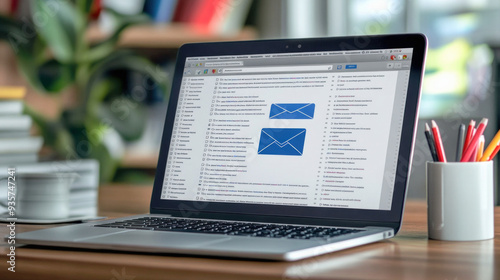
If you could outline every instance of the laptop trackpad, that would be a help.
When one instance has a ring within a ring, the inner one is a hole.
[[[108,235],[94,237],[79,241],[86,243],[101,244],[128,245],[133,247],[137,246],[142,247],[185,248],[189,248],[193,247],[197,248],[215,243],[226,241],[231,238],[227,236],[221,236],[201,234],[186,234],[175,232],[166,232],[140,231],[135,230],[133,231],[123,231]]]

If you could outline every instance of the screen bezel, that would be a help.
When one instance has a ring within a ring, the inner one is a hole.
[[[408,183],[418,115],[418,106],[420,99],[420,91],[427,47],[427,40],[424,34],[398,34],[394,35],[362,36],[324,38],[296,39],[264,40],[232,42],[199,43],[185,44],[179,48],[168,108],[165,121],[150,208],[151,213],[160,214],[170,214],[178,216],[225,216],[229,215],[234,218],[255,219],[262,217],[272,221],[274,217],[281,220],[285,217],[292,219],[299,218],[332,221],[350,221],[367,222],[371,225],[384,224],[394,224],[397,228],[401,221]],[[393,198],[391,210],[377,210],[287,206],[277,205],[204,202],[176,200],[161,200],[161,195],[168,153],[185,62],[187,57],[230,55],[248,55],[276,53],[360,50],[386,49],[413,48],[407,98],[405,108]]]

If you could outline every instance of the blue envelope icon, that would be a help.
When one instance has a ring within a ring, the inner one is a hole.
[[[306,129],[302,128],[263,128],[261,132],[260,141],[259,143],[258,154],[277,155],[298,156],[302,156],[305,141]]]
[[[269,118],[272,119],[313,119],[314,115],[315,105],[314,103],[276,103],[271,105],[270,115]]]

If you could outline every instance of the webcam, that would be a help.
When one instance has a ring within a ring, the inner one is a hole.
[[[289,49],[290,45],[289,46],[288,44],[284,46],[286,47],[284,48]],[[302,46],[301,44],[298,44],[297,47],[298,48],[300,49]]]

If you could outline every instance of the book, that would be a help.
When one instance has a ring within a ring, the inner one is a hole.
[[[94,205],[98,198],[98,194],[95,190],[91,189],[81,189],[77,190],[72,190],[70,194],[70,204],[74,207],[79,207],[91,205]]]
[[[89,159],[76,159],[78,160],[55,161],[38,162],[31,164],[22,164],[15,166],[16,172],[33,173],[58,172],[75,172],[80,175],[74,182],[71,189],[77,189],[88,188],[97,189],[99,185],[99,164],[97,160]],[[2,177],[2,170],[7,170],[7,166],[0,165],[0,177]]]
[[[0,87],[0,100],[3,99],[23,99],[26,93],[26,88],[24,87]]]
[[[223,21],[230,5],[230,0],[207,0],[198,2],[196,6],[192,7],[190,11],[190,15],[186,21],[189,25],[201,32],[214,33],[214,26],[220,25],[218,24]]]
[[[174,12],[173,19],[174,22],[187,22],[192,18],[192,14],[193,10],[204,0],[182,0],[177,3],[177,4],[176,8]]]
[[[0,138],[0,154],[28,153],[37,153],[42,148],[43,141],[42,137],[38,136],[29,136],[31,137],[15,138]]]
[[[29,131],[32,125],[32,119],[30,116],[26,115],[5,115],[7,116],[0,115],[0,131],[8,130],[9,131],[14,131],[25,130]]]
[[[248,15],[252,2],[251,0],[206,0],[204,1],[191,0],[187,1],[180,1],[177,6],[174,17],[174,21],[184,23],[198,31],[198,32],[214,34],[234,34],[241,30]]]
[[[70,216],[96,216],[97,214],[98,196],[98,192],[94,189],[81,189],[75,190],[73,189],[70,193],[69,199],[70,211]]]
[[[168,23],[172,21],[173,15],[177,4],[177,0],[146,0],[144,8],[144,12],[149,15],[155,23]]]
[[[231,35],[235,34],[240,31],[243,27],[248,16],[252,4],[252,0],[232,0],[233,4],[229,5],[226,17],[222,20],[219,26],[213,26],[214,32],[221,34],[227,35]]]
[[[22,114],[24,106],[24,101],[20,100],[4,100],[0,99],[0,115],[11,115]]]
[[[0,138],[19,138],[26,137],[30,136],[30,131],[26,129],[27,130],[0,130]]]
[[[110,13],[107,9],[110,9],[124,15],[136,15],[142,13],[144,6],[144,0],[127,1],[117,0],[107,0],[102,2],[102,12],[99,13],[99,19],[98,17],[99,26],[104,33],[110,33],[114,31],[119,25],[119,20]]]
[[[0,165],[13,165],[29,163],[33,163],[38,161],[38,153],[43,145],[43,141],[42,137],[36,136],[30,136],[30,132],[32,124],[32,118],[28,115],[23,115],[24,105],[24,97],[27,90],[23,87],[0,87]]]
[[[92,216],[97,214],[97,202],[99,182],[99,164],[97,160],[89,159],[80,159],[78,160],[54,161],[30,163],[28,164],[6,165],[0,164],[0,201],[6,202],[7,196],[7,184],[4,182],[8,176],[7,169],[14,166],[16,174],[23,173],[36,173],[59,172],[74,172],[80,175],[73,183],[70,189],[70,216],[82,216],[87,215]],[[0,205],[0,214],[5,213],[7,209]],[[75,206],[71,205],[71,201],[82,201],[75,203]]]
[[[32,153],[20,153],[4,154],[0,153],[0,165],[10,165],[24,163],[33,163],[38,161],[38,155],[37,151]]]

